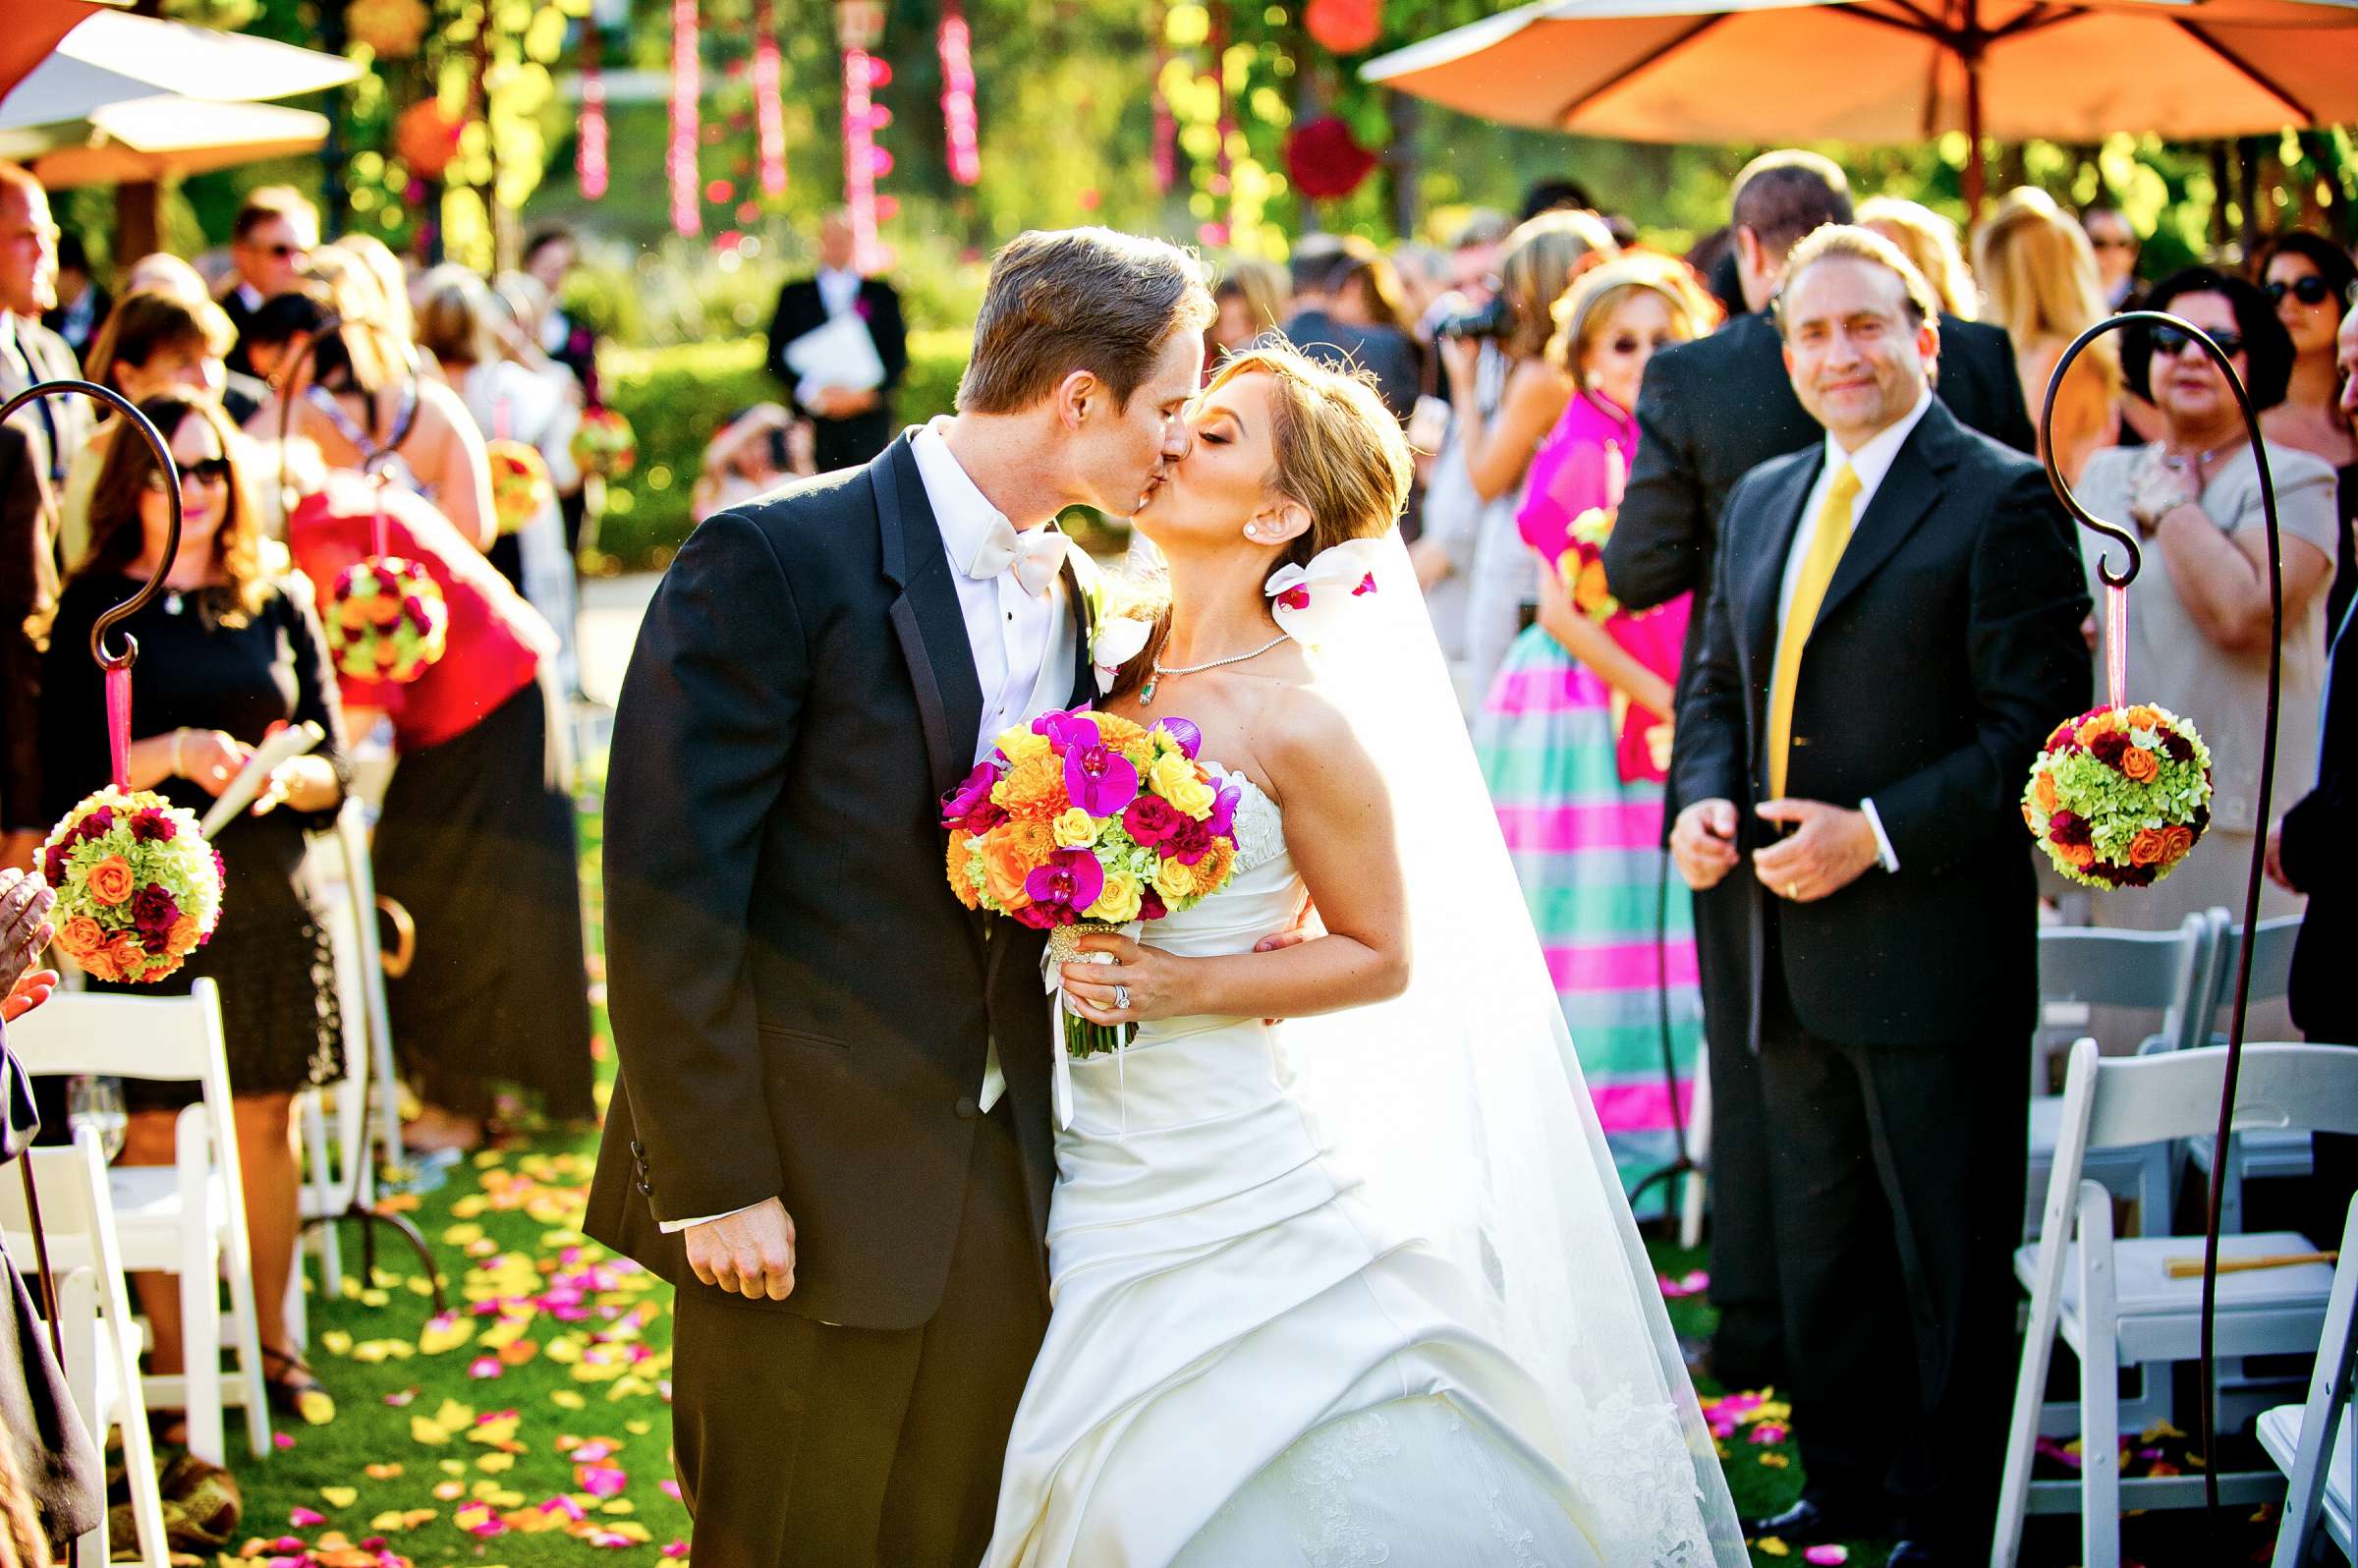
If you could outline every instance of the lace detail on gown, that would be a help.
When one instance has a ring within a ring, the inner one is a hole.
[[[1566,1434],[1570,1471],[1580,1479],[1583,1497],[1596,1516],[1602,1539],[1651,1542],[1649,1561],[1662,1568],[1712,1568],[1715,1558],[1700,1523],[1693,1466],[1674,1406],[1656,1401],[1639,1402],[1625,1384],[1603,1404],[1590,1408]]]
[[[1337,1422],[1306,1440],[1292,1485],[1306,1521],[1317,1521],[1319,1535],[1299,1541],[1313,1568],[1369,1568],[1391,1561],[1390,1547],[1352,1508],[1352,1485],[1366,1479],[1369,1467],[1399,1455],[1400,1446],[1381,1409],[1376,1409]]]
[[[1237,874],[1243,874],[1276,860],[1286,849],[1281,810],[1248,774],[1230,771],[1216,763],[1208,763],[1212,770],[1240,787],[1241,797],[1232,824],[1237,844]]]

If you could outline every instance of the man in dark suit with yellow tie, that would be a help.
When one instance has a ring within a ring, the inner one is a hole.
[[[1841,1536],[1898,1534],[1891,1564],[1960,1563],[1987,1555],[2006,1409],[2013,1289],[2007,1259],[2019,1232],[2026,1163],[2027,1083],[2022,1067],[2036,1009],[2035,884],[2017,803],[2029,762],[2053,722],[2084,706],[2092,670],[2078,628],[2089,603],[2060,509],[2036,462],[1967,428],[1931,394],[1941,342],[1937,307],[1924,279],[1883,240],[1851,226],[1825,226],[1792,252],[1778,316],[1790,384],[1825,438],[1753,470],[1728,496],[1698,658],[1680,699],[1673,858],[1696,889],[1738,875],[1752,902],[1750,1039],[1724,1043],[1756,1052],[1769,1137],[1768,1182],[1789,1378],[1807,1484],[1803,1504],[1755,1528],[1797,1544]]]

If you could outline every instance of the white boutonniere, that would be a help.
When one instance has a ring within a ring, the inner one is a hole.
[[[1152,630],[1151,622],[1128,616],[1119,616],[1097,620],[1094,623],[1091,647],[1098,692],[1101,697],[1111,691],[1121,669],[1144,648]]]

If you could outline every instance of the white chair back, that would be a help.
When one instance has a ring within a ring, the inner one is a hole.
[[[2215,1132],[2227,1052],[2225,1046],[2205,1046],[2164,1055],[2094,1059],[2081,1107],[2083,1148],[2159,1142]],[[2244,1046],[2231,1126],[2232,1131],[2298,1130],[2358,1133],[2358,1055],[2345,1047],[2289,1043],[2255,1043]],[[2064,1139],[2071,1139],[2075,1122],[2067,1087]],[[2060,1184],[2067,1174],[2059,1148],[2053,1179]],[[2081,1052],[2074,1051],[2073,1068],[2077,1073]],[[2076,1185],[2076,1167],[2068,1173]]]
[[[2336,1455],[2336,1441],[2346,1451],[2353,1387],[2353,1356],[2358,1353],[2358,1201],[2353,1202],[2347,1216],[2308,1399],[2300,1411],[2297,1452],[2288,1472],[2288,1488],[2273,1558],[2273,1568],[2295,1568],[2307,1559],[2330,1482],[2341,1479],[2344,1531],[2338,1542],[2346,1556],[2351,1548],[2345,1520],[2351,1493],[2358,1490],[2347,1478],[2347,1454]],[[2329,1476],[2329,1464],[2339,1458],[2340,1478]]]
[[[2162,1035],[2170,1050],[2202,1043],[2200,1000],[2211,980],[2212,924],[2204,913],[2189,913],[2175,930],[2146,931],[2105,927],[2045,927],[2038,933],[2039,992],[2042,1004],[2069,1003],[2127,1008],[2159,1008],[2164,1012]]]
[[[2295,914],[2261,921],[2254,943],[2250,1000],[2254,1003],[2283,999],[2288,992],[2291,962],[2303,917]],[[2226,910],[2216,908],[2210,912],[2213,927],[2209,1002],[2203,1012],[2202,1041],[2212,1037],[2211,1021],[2219,1009],[2230,1006],[2242,952],[2243,930]]]

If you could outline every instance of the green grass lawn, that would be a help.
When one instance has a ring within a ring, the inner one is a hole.
[[[672,1487],[668,1415],[670,1290],[579,1233],[595,1151],[593,1136],[528,1132],[454,1168],[439,1188],[395,1201],[430,1241],[453,1313],[434,1318],[425,1280],[406,1250],[378,1252],[378,1270],[366,1284],[350,1275],[341,1298],[311,1297],[311,1359],[340,1407],[324,1427],[281,1426],[276,1453],[253,1460],[233,1434],[232,1464],[246,1496],[246,1517],[230,1554],[299,1568],[529,1568],[612,1555],[619,1568],[685,1556],[690,1522]],[[1739,1514],[1776,1512],[1799,1496],[1802,1477],[1786,1412],[1769,1390],[1722,1404],[1728,1392],[1706,1385],[1705,1408],[1722,1418],[1721,1455]],[[1671,1316],[1683,1335],[1708,1337],[1710,1307],[1672,1285]],[[1683,1281],[1705,1259],[1657,1244],[1654,1259],[1666,1281]],[[585,893],[598,914],[596,816],[585,815]],[[593,989],[601,1082],[613,1069],[601,985]],[[1846,1560],[1881,1567],[1887,1541],[1851,1541]],[[1801,1563],[1803,1551],[1756,1541],[1755,1563]],[[360,1236],[346,1227],[345,1260],[357,1276]]]

